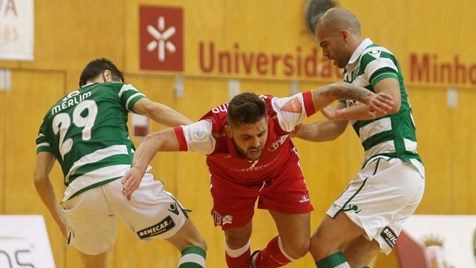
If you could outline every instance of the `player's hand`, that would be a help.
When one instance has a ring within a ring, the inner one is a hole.
[[[377,114],[386,114],[391,111],[393,110],[393,98],[392,96],[388,94],[383,92],[379,92],[378,94],[374,94],[370,95],[367,104],[369,107],[369,112]]]
[[[63,237],[67,240],[68,244],[69,244],[71,239],[74,237],[74,233],[70,226],[68,224],[65,218],[64,217],[60,217],[61,221],[58,224],[59,227]]]
[[[59,226],[62,234],[65,239],[69,239],[68,238],[70,234],[70,229],[68,225],[64,224],[63,224]]]
[[[129,200],[131,199],[131,196],[134,191],[138,188],[143,177],[145,172],[143,170],[136,167],[131,167],[131,169],[126,173],[122,179],[123,188],[122,192],[125,197]]]

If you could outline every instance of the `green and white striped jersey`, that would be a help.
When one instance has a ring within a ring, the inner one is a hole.
[[[351,122],[355,131],[360,138],[363,147],[365,151],[365,162],[376,156],[381,156],[396,157],[408,162],[413,162],[415,165],[415,160],[422,162],[417,150],[417,144],[415,130],[415,126],[407,93],[405,88],[402,74],[398,62],[392,53],[388,50],[375,44],[369,39],[365,39],[356,50],[349,61],[344,71],[344,81],[350,83],[356,84],[375,92],[374,87],[382,79],[391,77],[397,79],[400,85],[401,101],[401,106],[400,111],[394,114],[371,120],[359,120]],[[356,105],[356,101],[343,101],[348,106]]]
[[[36,142],[38,152],[44,151],[53,153],[60,164],[64,175],[64,182],[65,186],[75,185],[66,190],[65,197],[71,197],[87,189],[101,185],[115,179],[122,177],[130,166],[135,148],[129,137],[127,124],[128,114],[136,102],[146,96],[135,89],[131,84],[113,83],[97,83],[87,85],[67,95],[50,108],[43,120]]]

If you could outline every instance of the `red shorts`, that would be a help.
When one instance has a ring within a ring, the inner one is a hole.
[[[275,177],[264,180],[261,185],[246,186],[239,184],[228,179],[212,176],[211,181],[211,192],[213,200],[213,207],[211,212],[215,226],[221,226],[223,230],[242,227],[250,221],[254,214],[254,208],[256,200],[258,199],[258,208],[270,210],[290,214],[298,214],[311,212],[313,208],[309,197],[309,193],[300,167],[297,160],[286,165],[286,168]]]

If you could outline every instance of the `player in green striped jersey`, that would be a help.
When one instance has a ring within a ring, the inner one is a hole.
[[[334,61],[335,65],[344,69],[344,81],[362,86],[373,92],[385,92],[391,95],[394,101],[393,107],[389,112],[381,113],[370,112],[366,105],[353,101],[341,101],[334,107],[325,108],[322,113],[330,120],[317,122],[304,126],[295,131],[298,137],[313,141],[324,141],[333,140],[343,133],[348,123],[352,125],[360,139],[364,150],[364,163],[362,168],[343,193],[328,210],[327,215],[311,238],[310,251],[316,262],[317,267],[323,268],[334,267],[363,267],[369,264],[379,251],[389,254],[394,246],[403,224],[415,211],[423,196],[425,176],[424,167],[417,151],[416,133],[410,106],[401,71],[395,57],[389,50],[375,44],[368,38],[361,37],[359,21],[353,14],[343,8],[332,8],[321,17],[317,25],[316,35],[325,56]]]
[[[117,218],[123,221],[127,227],[141,239],[165,238],[183,253],[178,267],[204,267],[206,244],[180,203],[169,193],[164,191],[162,182],[155,180],[151,173],[146,173],[137,192],[129,201],[122,194],[121,178],[130,167],[135,148],[129,137],[127,122],[129,112],[139,113],[167,126],[173,126],[191,123],[189,119],[167,106],[150,100],[130,84],[125,84],[122,72],[110,61],[104,58],[91,61],[85,68],[80,77],[80,88],[72,92],[54,104],[44,117],[37,140],[37,157],[34,178],[35,186],[43,202],[49,210],[67,241],[79,251],[85,267],[107,267],[107,253],[113,248],[117,234]],[[50,181],[50,175],[55,159],[59,162],[64,175],[64,183],[67,187],[61,204],[57,203],[55,191]]]

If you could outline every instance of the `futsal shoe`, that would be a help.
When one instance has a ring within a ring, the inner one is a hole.
[[[260,252],[260,250],[257,250],[255,251],[251,254],[250,259],[248,266],[248,268],[257,268],[256,263],[256,259],[258,255]]]

